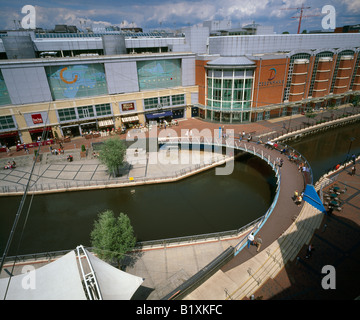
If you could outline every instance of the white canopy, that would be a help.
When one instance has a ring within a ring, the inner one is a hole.
[[[129,300],[142,283],[143,279],[137,276],[132,275],[117,269],[96,257],[81,246],[82,250],[85,254],[81,257],[80,262],[83,266],[79,266],[79,260],[74,251],[72,251],[55,261],[37,269],[34,269],[33,274],[27,273],[11,277],[9,285],[9,278],[0,279],[0,299],[17,300],[82,300],[87,299],[86,290],[83,285],[83,281],[82,268],[87,272],[86,277],[91,273],[91,278],[97,283],[100,293],[99,298],[106,300]],[[86,260],[89,266],[84,268],[84,260]],[[7,286],[9,291],[6,292]]]
[[[6,295],[6,300],[84,300],[86,297],[82,284],[77,264],[75,252],[71,251],[59,259],[33,271],[33,275],[27,273],[11,277],[8,291]],[[0,295],[1,299],[4,299],[9,280],[9,278],[0,279]],[[32,288],[32,280],[33,282],[35,288]]]

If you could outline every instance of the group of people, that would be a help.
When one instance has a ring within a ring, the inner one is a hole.
[[[257,250],[255,251],[259,252],[262,242],[262,240],[260,236],[258,236],[255,240],[254,233],[253,231],[248,237],[248,248],[250,248],[250,245],[255,245],[257,248]]]
[[[12,161],[12,164],[9,160],[6,165],[5,164],[4,169],[12,169],[16,168],[16,164],[15,161]]]
[[[50,150],[50,151],[53,155],[64,154],[64,149],[61,143],[60,142],[58,150],[57,148],[53,148],[53,147],[51,144],[49,148]]]
[[[239,141],[240,143],[243,139],[247,139],[247,140],[249,143],[252,139],[252,137],[250,133],[249,133],[247,137],[246,138],[246,134],[245,131],[242,131],[242,133],[239,133]]]

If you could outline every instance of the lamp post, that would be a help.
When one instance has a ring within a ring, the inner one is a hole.
[[[352,143],[355,139],[356,138],[352,137],[350,138],[350,142],[347,154],[346,160],[347,162],[350,156],[350,152],[352,144]]]

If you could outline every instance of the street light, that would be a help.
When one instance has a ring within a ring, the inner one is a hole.
[[[352,144],[352,143],[355,139],[356,138],[352,137],[350,138],[350,142],[347,154],[346,160],[347,162],[350,156],[350,152]]]

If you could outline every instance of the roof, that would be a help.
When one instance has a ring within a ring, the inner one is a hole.
[[[208,62],[207,65],[210,66],[251,66],[255,65],[255,63],[249,59],[243,56],[233,57],[226,57],[224,56]]]
[[[112,266],[93,255],[81,246],[77,247],[77,256],[74,250],[55,261],[28,273],[23,273],[19,275],[0,279],[0,295],[1,299],[14,300],[84,300],[89,299],[118,300],[130,300],[133,295],[143,282],[142,278],[130,274],[122,271]],[[80,249],[84,253],[80,256]]]

